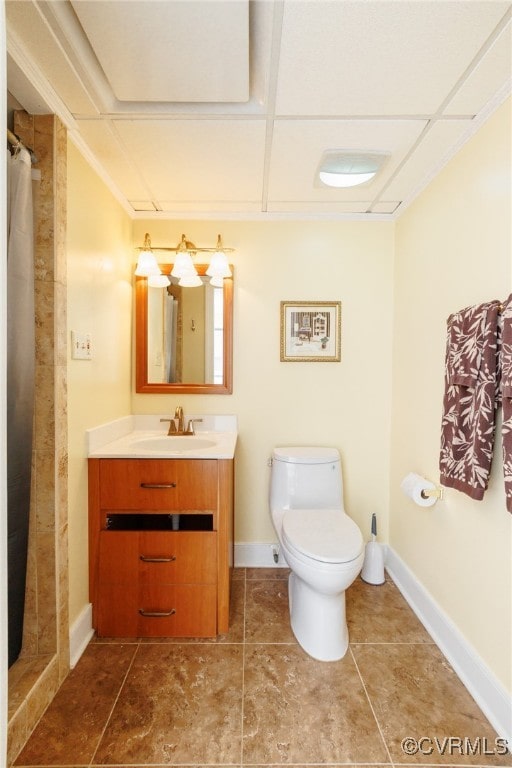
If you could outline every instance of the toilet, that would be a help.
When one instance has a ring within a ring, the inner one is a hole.
[[[321,447],[276,447],[272,453],[269,502],[272,520],[283,553],[291,572],[289,578],[289,602],[291,627],[297,640],[306,653],[319,661],[334,661],[343,658],[348,647],[348,633],[345,610],[345,591],[353,582],[361,570],[364,558],[364,544],[360,529],[344,510],[343,503],[341,462],[339,453],[335,448]]]

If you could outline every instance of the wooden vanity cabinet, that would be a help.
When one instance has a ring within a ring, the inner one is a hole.
[[[93,608],[93,624],[98,636],[127,637],[211,637],[228,631],[230,580],[233,563],[233,461],[216,459],[123,459],[99,458],[89,460],[89,544],[90,598]],[[171,530],[171,515],[180,515],[180,530]]]

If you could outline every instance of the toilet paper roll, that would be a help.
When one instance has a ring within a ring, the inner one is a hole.
[[[422,507],[429,507],[435,504],[438,499],[434,496],[422,497],[422,491],[436,488],[435,484],[414,473],[409,473],[403,480],[401,484],[401,488],[404,494],[414,501],[418,505]]]

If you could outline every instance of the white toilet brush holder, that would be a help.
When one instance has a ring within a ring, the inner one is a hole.
[[[371,526],[372,540],[366,544],[364,561],[361,573],[362,580],[370,584],[376,585],[380,585],[385,582],[384,567],[384,553],[380,544],[376,540],[377,528],[375,512],[372,516],[372,524]]]

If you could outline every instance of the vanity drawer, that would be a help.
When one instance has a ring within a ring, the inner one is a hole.
[[[99,539],[99,582],[102,586],[106,583],[115,584],[136,585],[192,583],[215,584],[217,571],[216,544],[216,533],[196,531],[192,532],[132,531],[101,531]]]
[[[126,585],[109,583],[102,586],[98,607],[97,634],[102,637],[214,637],[217,633],[216,586],[187,584],[179,585],[141,585],[128,591]]]
[[[180,459],[176,460],[162,459],[100,459],[99,466],[100,508],[104,510],[143,510],[147,511],[162,510],[215,510],[217,506],[218,469],[216,460],[200,459]]]

